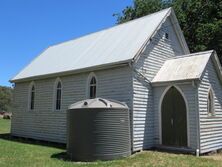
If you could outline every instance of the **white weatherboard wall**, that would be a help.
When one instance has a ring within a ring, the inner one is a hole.
[[[199,98],[199,106],[200,128],[200,153],[203,153],[222,148],[222,92],[222,84],[219,79],[215,70],[214,63],[213,65],[212,60],[209,60],[209,61],[204,72],[203,78],[202,79],[198,90]],[[213,90],[214,94],[214,100],[215,116],[208,116],[207,107],[207,101],[208,93],[210,86]]]
[[[31,138],[50,141],[57,142],[66,143],[66,111],[69,105],[73,103],[86,98],[86,90],[87,80],[89,73],[84,73],[80,74],[65,76],[60,78],[62,82],[62,102],[61,111],[53,111],[53,93],[54,83],[57,78],[52,78],[41,80],[35,80],[35,86],[36,90],[35,107],[34,111],[28,111],[28,97],[29,85],[31,82],[16,83],[14,95],[14,109],[13,114],[11,131],[12,135]],[[122,67],[118,67],[101,71],[94,71],[98,79],[97,96],[100,97],[113,99],[121,101],[126,102],[130,109],[132,108],[132,74],[131,69],[127,66]]]
[[[193,86],[191,82],[186,84],[179,83],[175,85],[175,84],[168,83],[167,86],[162,86],[154,87],[153,92],[154,96],[153,100],[154,98],[154,132],[155,130],[154,137],[154,141],[155,145],[157,145],[161,144],[161,134],[162,132],[160,130],[160,119],[161,115],[160,106],[161,106],[160,101],[161,97],[166,89],[170,86],[175,86],[182,92],[186,99],[188,107],[187,111],[188,113],[187,123],[189,127],[188,128],[188,135],[189,135],[188,139],[189,145],[188,147],[195,151],[198,147],[198,141],[197,143],[198,137],[197,138],[198,128],[198,115],[197,117],[198,109],[197,102],[198,98],[197,93],[198,93],[197,88],[196,86]]]
[[[151,41],[147,46],[143,53],[142,52],[139,59],[134,66],[135,70],[133,76],[133,150],[135,151],[143,149],[147,149],[154,146],[154,125],[154,121],[153,100],[153,94],[151,84],[144,82],[144,79],[140,77],[136,71],[138,71],[144,75],[148,79],[151,81],[166,60],[175,56],[184,54],[184,52],[177,37],[171,21],[170,17],[168,17],[156,34],[154,36]],[[166,31],[169,35],[169,39],[164,39],[165,33]]]

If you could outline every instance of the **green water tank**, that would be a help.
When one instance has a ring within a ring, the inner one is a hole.
[[[83,161],[106,160],[110,160],[131,155],[130,125],[129,114],[129,110],[126,104],[114,100],[110,100],[99,98],[89,99],[85,100],[72,104],[69,108],[67,112],[67,152],[72,160]]]

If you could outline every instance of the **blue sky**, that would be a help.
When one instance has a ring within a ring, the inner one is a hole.
[[[117,19],[111,15],[121,12],[124,7],[132,4],[132,0],[1,0],[0,3],[0,73],[0,85],[8,86],[12,85],[7,81],[14,76],[34,58],[46,48],[51,45],[75,38],[80,36],[106,28],[115,25]]]

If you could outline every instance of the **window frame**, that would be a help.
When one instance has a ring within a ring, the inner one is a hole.
[[[29,92],[28,99],[28,111],[34,111],[35,110],[36,98],[36,86],[34,81],[32,81],[29,85],[29,89],[28,94]],[[34,87],[34,91],[33,89]]]
[[[211,87],[210,87],[208,91],[207,98],[207,112],[208,116],[215,116],[215,111],[214,104],[215,106],[214,99],[214,93]]]
[[[62,109],[62,100],[63,90],[63,86],[62,82],[60,78],[57,78],[55,81],[54,86],[53,93],[54,91],[53,100],[53,110],[56,111],[61,111]],[[58,100],[58,91],[59,89],[60,91],[60,100]],[[57,102],[60,101],[59,108],[57,108]],[[58,86],[60,82],[60,88],[58,89]]]
[[[92,72],[88,75],[87,83],[87,87],[86,91],[87,89],[86,94],[86,98],[93,99],[97,97],[98,91],[98,80],[96,75],[94,75],[96,74]],[[91,88],[92,86],[95,87],[95,97],[91,97]],[[95,83],[91,84],[91,82],[94,77],[95,79]]]

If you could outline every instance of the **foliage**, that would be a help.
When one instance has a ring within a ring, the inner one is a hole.
[[[12,88],[8,87],[6,87],[0,86],[0,112],[2,111],[11,112],[11,108],[12,96]]]
[[[63,159],[65,152],[65,147],[63,148],[57,146],[49,143],[19,138],[10,137],[8,134],[10,131],[10,120],[6,120],[0,119],[0,166],[5,167],[31,167],[42,167],[46,166],[49,167],[85,167],[105,167],[103,166],[112,167],[131,167],[129,166],[136,167],[153,166],[170,167],[174,166],[193,167],[193,166],[198,167],[217,167],[221,166],[222,159],[216,160],[209,159],[201,157],[196,157],[192,155],[188,155],[168,153],[153,151],[144,151],[140,153],[137,153],[127,158],[111,161],[82,162],[71,162],[67,160],[65,162]]]
[[[187,1],[181,0],[134,0],[133,4],[132,6],[128,6],[123,10],[121,14],[114,14],[117,18],[117,24],[123,23],[160,10],[165,8],[172,7],[174,9],[180,25],[182,29],[191,52],[195,52],[214,49],[217,53],[222,63],[222,0],[185,0]]]

